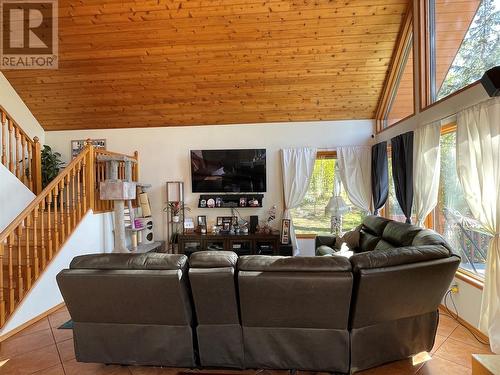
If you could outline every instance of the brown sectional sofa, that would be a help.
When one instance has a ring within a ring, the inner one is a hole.
[[[231,252],[201,252],[193,254],[189,260],[183,255],[153,254],[130,255],[116,254],[80,256],[74,259],[69,270],[64,270],[56,277],[74,323],[76,360],[87,362],[157,365],[183,367],[217,367],[295,369],[350,373],[407,357],[432,348],[439,318],[437,308],[451,281],[460,261],[440,236],[431,231],[374,217],[364,219],[360,241],[361,245],[350,259],[341,256],[307,257],[238,256]]]

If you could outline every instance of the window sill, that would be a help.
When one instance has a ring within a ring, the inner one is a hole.
[[[315,239],[317,235],[315,234],[298,234],[296,235],[297,239]]]
[[[458,279],[478,289],[483,290],[484,286],[484,280],[481,279],[471,274],[466,271],[460,269],[456,272],[455,277]]]

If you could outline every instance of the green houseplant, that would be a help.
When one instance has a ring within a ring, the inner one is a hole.
[[[52,150],[50,146],[44,144],[41,154],[41,160],[42,188],[45,188],[59,173],[64,166],[64,163],[61,159],[61,154]]]

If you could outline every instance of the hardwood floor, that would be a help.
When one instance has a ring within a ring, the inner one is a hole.
[[[74,353],[73,344],[72,330],[61,330],[56,328],[71,318],[64,307],[42,320],[20,332],[0,344],[0,375],[26,375],[30,374],[45,375],[178,375],[203,371],[203,373],[237,375],[287,375],[288,371],[265,371],[205,370],[145,367],[135,366],[107,366],[99,364],[86,364],[76,362]],[[401,375],[406,374],[429,375],[452,375],[471,374],[471,354],[476,353],[490,353],[489,347],[476,341],[469,332],[447,316],[441,315],[435,346],[430,353],[422,353],[411,359],[399,361],[358,373],[364,375]],[[308,375],[313,373],[300,371],[296,375]]]

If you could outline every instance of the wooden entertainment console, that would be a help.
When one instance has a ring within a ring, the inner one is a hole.
[[[268,255],[279,255],[280,251],[280,238],[279,234],[243,234],[239,235],[223,234],[205,234],[193,233],[191,234],[180,234],[178,237],[179,253],[189,255],[197,251],[216,250],[229,251],[233,251],[239,255],[249,255],[253,254]]]

